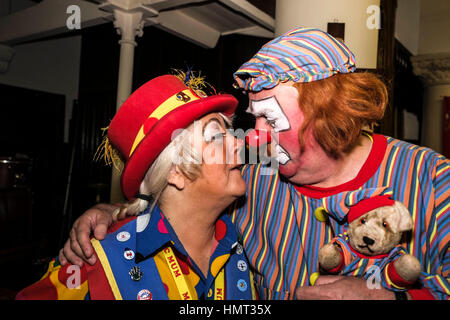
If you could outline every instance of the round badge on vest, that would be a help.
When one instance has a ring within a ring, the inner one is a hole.
[[[240,271],[244,272],[246,271],[248,267],[246,262],[243,260],[239,260],[237,263],[237,267]]]
[[[126,260],[130,260],[134,259],[135,255],[134,251],[128,248],[127,247],[124,251],[124,257]]]
[[[129,240],[131,236],[129,232],[125,231],[124,231],[117,233],[116,239],[121,242],[124,242]]]
[[[147,289],[143,289],[139,291],[137,295],[137,300],[152,300],[152,293]]]
[[[241,279],[239,280],[238,280],[237,284],[237,288],[241,291],[243,292],[247,290],[247,284],[245,280]]]

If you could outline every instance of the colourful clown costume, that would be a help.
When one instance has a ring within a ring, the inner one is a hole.
[[[319,271],[318,252],[321,247],[346,230],[344,217],[324,213],[325,201],[346,191],[385,187],[392,188],[392,199],[402,202],[411,213],[414,223],[413,232],[409,240],[403,244],[408,253],[418,258],[422,266],[422,273],[419,279],[420,287],[408,291],[414,299],[450,299],[450,250],[449,246],[450,204],[450,161],[443,156],[429,149],[374,133],[371,137],[373,143],[369,156],[356,177],[344,184],[328,188],[322,188],[310,186],[295,186],[281,177],[278,171],[260,164],[245,166],[242,171],[248,186],[246,200],[236,204],[231,212],[233,221],[242,237],[243,245],[251,264],[255,269],[255,278],[258,294],[261,299],[294,299],[296,287],[310,285],[310,275]]]
[[[371,150],[365,162],[352,180],[337,186],[326,188],[305,185],[296,186],[281,176],[277,170],[261,165],[247,165],[242,171],[248,187],[245,201],[236,204],[232,212],[232,217],[243,240],[243,244],[250,262],[254,268],[258,295],[263,299],[294,299],[296,288],[310,285],[310,276],[318,270],[318,250],[347,228],[343,217],[323,214],[323,199],[347,191],[385,187],[393,189],[392,199],[400,201],[408,208],[414,222],[413,233],[404,245],[408,253],[415,256],[421,263],[423,271],[419,280],[420,287],[408,291],[413,299],[450,299],[450,250],[449,246],[450,206],[450,161],[443,156],[431,150],[378,134],[371,134],[372,144]],[[296,28],[268,42],[247,62],[234,73],[235,87],[253,93],[269,90],[286,81],[298,83],[320,81],[338,74],[352,73],[356,70],[355,57],[346,45],[319,29]]]
[[[211,255],[208,274],[206,278],[196,264],[190,258],[168,221],[157,206],[150,212],[150,207],[138,216],[125,220],[112,226],[108,231],[107,237],[103,241],[92,240],[97,258],[97,263],[93,267],[86,264],[80,269],[72,265],[60,266],[57,261],[52,261],[47,272],[40,281],[24,289],[17,295],[17,299],[38,299],[81,300],[85,299],[106,300],[185,300],[208,299],[220,300],[229,299],[255,299],[255,294],[252,276],[247,259],[237,239],[235,228],[227,215],[223,215],[216,223],[216,245]]]

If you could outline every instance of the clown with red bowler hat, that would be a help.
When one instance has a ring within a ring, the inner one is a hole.
[[[36,283],[19,292],[16,299],[47,299],[142,300],[255,299],[255,292],[250,267],[230,218],[222,213],[232,202],[245,193],[246,185],[240,173],[239,153],[243,144],[229,133],[230,118],[237,106],[237,101],[232,95],[222,94],[206,95],[201,88],[206,86],[201,77],[181,74],[160,76],[144,84],[127,99],[110,123],[107,136],[101,147],[105,157],[119,167],[122,159],[121,187],[129,201],[124,209],[130,217],[111,226],[103,240],[90,239],[97,262],[93,265],[85,264],[81,267],[70,264],[61,265],[58,258],[51,261],[47,273]],[[214,161],[217,154],[231,161]]]
[[[234,73],[235,86],[248,94],[249,104],[247,111],[256,117],[255,131],[247,139],[252,145],[262,140],[271,142],[274,157],[279,164],[278,171],[261,164],[243,166],[242,173],[247,186],[246,198],[229,212],[243,240],[243,246],[255,271],[255,282],[260,299],[450,299],[450,259],[448,226],[450,219],[450,162],[442,155],[428,148],[415,145],[374,132],[374,128],[383,117],[388,101],[386,85],[377,75],[367,72],[356,72],[356,58],[346,45],[323,31],[311,28],[296,28],[268,42],[247,62]],[[318,257],[319,249],[336,235],[343,234],[348,226],[346,220],[324,213],[321,207],[322,198],[339,197],[343,192],[384,187],[393,189],[392,199],[406,206],[413,220],[413,230],[407,234],[402,246],[420,261],[422,271],[417,286],[398,295],[386,288],[370,289],[363,278],[339,276],[320,276],[312,286],[310,276],[319,270]],[[111,220],[111,213],[117,209],[113,205],[104,205],[89,210],[74,225],[75,237],[68,241],[61,252],[61,258],[77,261],[82,257],[93,264],[92,249],[85,239],[91,228],[100,232]],[[94,225],[88,223],[100,216],[105,221]],[[271,138],[258,139],[266,136],[268,131]]]

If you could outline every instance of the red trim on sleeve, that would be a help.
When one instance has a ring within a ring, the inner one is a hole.
[[[338,249],[338,251],[341,256],[341,261],[339,265],[337,267],[327,270],[329,273],[336,274],[340,272],[343,268],[345,263],[344,255],[342,250],[339,246]]]
[[[369,180],[376,172],[381,164],[385,156],[387,145],[387,140],[385,136],[378,134],[372,134],[373,142],[371,150],[367,159],[363,166],[361,168],[358,174],[354,179],[340,185],[328,188],[324,188],[306,185],[304,186],[294,186],[298,192],[308,197],[315,198],[321,198],[342,192],[356,190]]]
[[[412,300],[435,300],[434,296],[433,296],[427,288],[423,288],[421,289],[412,289],[407,291],[411,296]]]
[[[398,273],[395,267],[394,262],[392,262],[388,264],[387,269],[388,267],[387,271],[389,279],[397,286],[404,288],[407,288],[412,286],[415,282],[416,281],[408,281],[401,277]]]

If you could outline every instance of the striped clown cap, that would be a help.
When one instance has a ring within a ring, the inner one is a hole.
[[[242,65],[234,74],[235,83],[233,87],[256,92],[266,89],[272,88],[280,82],[294,81],[295,82],[310,82],[327,78],[337,73],[347,73],[354,72],[356,68],[354,55],[344,44],[327,33],[318,29],[306,28],[296,28],[274,39],[266,44],[247,62]]]

